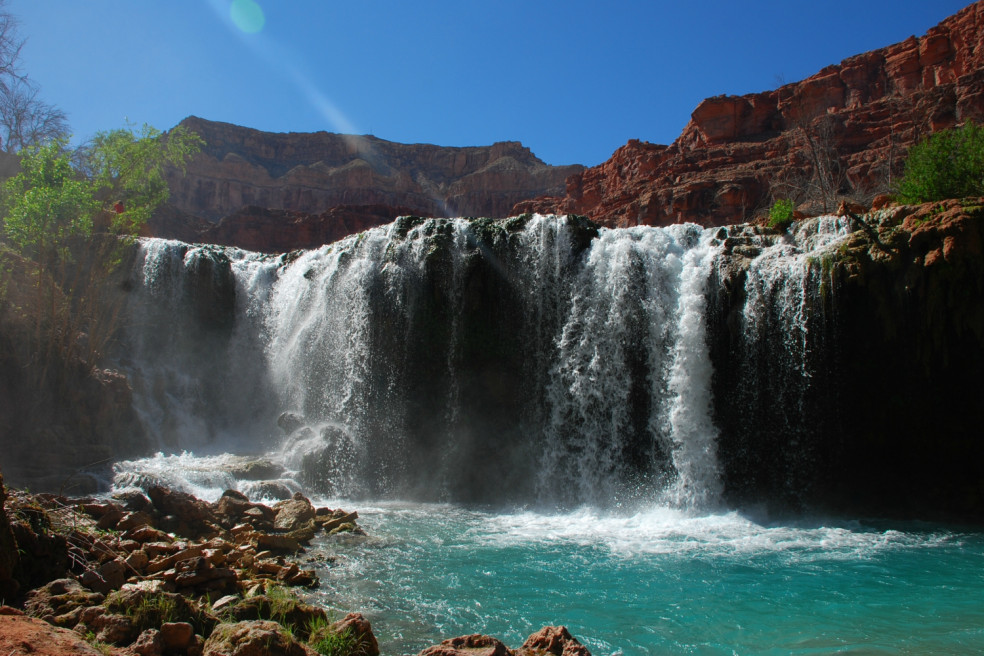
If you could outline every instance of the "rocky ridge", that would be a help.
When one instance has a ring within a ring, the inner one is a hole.
[[[984,117],[984,2],[978,1],[918,37],[912,37],[891,46],[851,57],[802,81],[770,91],[739,96],[717,96],[701,101],[679,138],[668,146],[632,140],[617,150],[609,160],[568,178],[565,195],[520,202],[512,212],[581,213],[608,227],[695,222],[709,227],[747,222],[771,203],[772,196],[791,197],[815,211],[833,211],[842,195],[863,199],[888,188],[891,177],[899,174],[907,148],[934,131]]]
[[[201,136],[206,144],[203,152],[194,158],[184,174],[176,170],[169,175],[170,204],[151,221],[150,230],[154,235],[254,248],[263,251],[287,250],[318,245],[390,221],[402,214],[429,216],[506,216],[518,201],[562,191],[567,177],[584,169],[579,165],[549,166],[518,142],[503,142],[481,147],[443,147],[427,144],[398,144],[373,137],[325,133],[271,133],[190,117],[180,123]]]

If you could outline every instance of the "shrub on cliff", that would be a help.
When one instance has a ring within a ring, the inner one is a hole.
[[[793,200],[781,198],[776,200],[770,208],[768,226],[779,230],[783,230],[789,226],[793,219],[794,207]]]
[[[953,198],[984,195],[984,128],[968,121],[963,127],[939,131],[910,149],[903,176],[896,186],[896,197],[899,202],[910,204],[938,201]]]

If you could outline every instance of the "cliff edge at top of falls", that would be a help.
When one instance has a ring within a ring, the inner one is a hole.
[[[750,226],[725,228],[724,263],[710,297],[708,344],[714,366],[714,414],[720,433],[718,452],[727,502],[742,507],[825,511],[841,515],[984,522],[984,447],[977,410],[984,404],[984,234],[984,197],[889,208],[853,219],[854,229],[834,248],[803,259],[802,287],[791,286],[801,305],[774,309],[774,317],[762,319],[755,345],[742,328],[747,296],[751,289],[750,244],[741,234],[760,230]],[[805,319],[793,327],[775,317],[798,308]]]
[[[773,196],[794,198],[820,212],[834,210],[841,195],[863,200],[888,189],[890,180],[900,172],[907,149],[930,133],[972,120],[980,123],[984,115],[984,2],[976,2],[932,28],[925,35],[849,58],[806,79],[771,91],[740,96],[716,96],[700,102],[679,138],[669,146],[630,140],[607,161],[568,178],[565,195],[517,203],[512,212],[580,213],[606,226],[663,225],[689,221],[711,227],[746,222],[769,205]]]
[[[237,246],[264,251],[282,251],[317,246],[390,221],[400,215],[443,216],[506,216],[518,201],[562,192],[567,177],[584,169],[581,165],[553,166],[544,163],[519,142],[500,142],[489,146],[445,147],[428,144],[401,144],[366,135],[345,135],[330,133],[271,133],[190,116],[180,124],[204,138],[205,149],[191,161],[184,175],[175,169],[169,174],[170,202],[149,224],[153,236]]]

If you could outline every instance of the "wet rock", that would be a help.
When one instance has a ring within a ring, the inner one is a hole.
[[[137,490],[125,490],[115,494],[113,496],[123,507],[127,512],[148,511],[152,510],[153,505],[149,498]]]
[[[310,656],[317,653],[300,643],[276,622],[262,620],[233,623],[219,624],[205,642],[203,656]]]
[[[286,531],[294,531],[301,527],[308,522],[314,519],[316,512],[309,500],[298,493],[291,499],[277,503],[274,507],[276,514],[274,525],[275,529]]]
[[[143,472],[123,472],[115,475],[114,478],[113,487],[119,489],[133,488],[146,491],[155,486],[165,486],[165,481],[154,474]]]
[[[226,471],[238,480],[247,481],[254,481],[277,478],[283,475],[284,471],[283,467],[266,458],[238,457],[222,466],[221,470]]]
[[[316,525],[312,519],[301,526],[287,533],[286,536],[303,544],[309,543],[314,537],[316,533]]]
[[[591,656],[587,648],[574,638],[564,626],[547,626],[528,637],[521,647],[517,652],[517,656],[524,656],[528,651],[530,655],[548,653],[554,656]]]
[[[243,489],[249,494],[250,498],[259,499],[286,500],[291,498],[294,492],[287,484],[276,480],[269,480],[244,484]]]
[[[296,553],[301,549],[301,545],[296,539],[282,535],[273,535],[260,533],[255,535],[253,543],[254,547],[259,550],[268,550],[281,552]]]
[[[160,486],[155,486],[148,489],[148,494],[156,509],[163,515],[173,517],[177,520],[177,528],[187,526],[187,530],[195,533],[190,538],[205,531],[209,533],[216,518],[209,504],[187,493],[176,491]]]
[[[338,510],[333,513],[330,519],[328,519],[322,523],[322,527],[325,532],[331,532],[344,524],[354,524],[358,516],[358,512],[345,513],[344,511]]]
[[[512,656],[510,650],[498,640],[489,636],[477,634],[462,636],[446,640],[435,646],[430,647],[420,652],[417,656]]]
[[[277,423],[278,427],[283,431],[285,435],[289,435],[299,428],[303,426],[305,423],[302,417],[296,414],[288,412],[283,412],[278,418]]]

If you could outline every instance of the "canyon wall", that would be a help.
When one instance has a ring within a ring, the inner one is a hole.
[[[584,169],[578,165],[550,167],[518,142],[503,142],[481,147],[443,147],[426,144],[398,144],[373,137],[325,133],[271,133],[190,117],[181,124],[200,135],[207,144],[183,174],[173,170],[169,176],[170,204],[150,224],[150,235],[226,244],[267,251],[313,247],[392,220],[400,215],[443,216],[507,216],[516,202],[542,195],[562,193],[566,178]],[[224,224],[213,230],[212,223]],[[272,242],[263,241],[268,233]]]
[[[512,212],[581,213],[606,226],[661,225],[690,221],[709,226],[743,223],[764,212],[774,197],[791,197],[811,212],[833,211],[842,195],[863,201],[890,188],[891,179],[900,173],[907,148],[930,133],[972,120],[981,122],[984,113],[984,5],[978,1],[928,31],[924,36],[846,59],[802,81],[771,91],[740,96],[717,96],[701,101],[679,138],[667,147],[634,140],[619,148],[607,162],[569,177],[565,195],[520,202]]]

